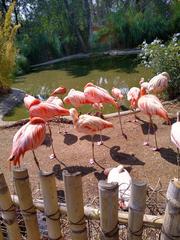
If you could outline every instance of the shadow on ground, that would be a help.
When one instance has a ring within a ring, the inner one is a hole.
[[[136,158],[134,154],[129,154],[121,152],[120,151],[120,147],[118,146],[114,146],[110,148],[110,155],[114,161],[118,162],[119,164],[132,165],[144,165],[145,163],[140,160],[137,158]]]
[[[81,172],[82,177],[91,173],[97,170],[93,167],[76,166],[70,166],[62,168],[61,167],[59,164],[57,164],[53,166],[53,171],[55,175],[55,177],[59,180],[63,180],[62,172],[65,170],[66,170],[70,173]]]
[[[159,151],[161,155],[161,157],[165,159],[167,161],[175,165],[177,165],[177,154],[173,149],[169,148],[160,148]]]
[[[93,138],[94,142],[98,142],[101,141],[101,138],[102,137],[102,141],[104,142],[110,139],[111,138],[105,135],[101,135],[101,136],[100,138],[100,135],[98,134],[96,134],[96,136],[95,134]],[[92,142],[92,138],[91,135],[86,135],[79,138],[81,140],[86,140],[90,142]]]

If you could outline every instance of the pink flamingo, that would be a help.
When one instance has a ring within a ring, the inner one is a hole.
[[[58,97],[56,96],[50,96],[46,101],[47,103],[51,103],[56,105],[57,106],[64,107],[63,101]],[[61,133],[60,126],[60,124],[58,124],[59,133]],[[64,133],[66,133],[65,129],[65,125],[63,124],[64,129]],[[58,118],[61,119],[61,117]]]
[[[170,81],[170,77],[168,73],[167,72],[163,72],[155,76],[148,82],[144,82],[142,77],[142,79],[141,79],[140,83],[142,87],[146,87],[149,93],[152,93],[156,95],[159,93],[163,92],[166,88],[167,90],[168,84],[169,79]]]
[[[30,121],[20,128],[15,135],[13,139],[13,142],[11,154],[8,160],[13,162],[14,166],[18,165],[20,168],[20,160],[28,150],[32,150],[35,162],[39,170],[40,170],[39,162],[38,161],[35,155],[35,154],[34,150],[43,143],[44,139],[45,139],[46,129],[46,123],[43,119],[38,117],[35,117],[30,119]]]
[[[118,109],[118,105],[115,101],[113,97],[108,93],[108,91],[102,88],[97,86],[92,83],[88,83],[84,88],[84,93],[86,98],[93,103],[109,103],[113,105]]]
[[[45,119],[43,120],[48,121],[57,116],[69,116],[69,110],[55,104],[44,101],[38,104],[34,104],[34,102],[31,103],[29,110],[30,116],[31,118],[35,117],[39,117]],[[57,158],[55,154],[53,145],[52,143],[52,147],[53,153],[50,158]],[[52,133],[49,124],[46,125],[48,126],[51,138],[52,138]]]
[[[64,103],[68,104],[72,104],[74,107],[78,108],[82,105],[87,104],[92,104],[93,102],[87,99],[84,93],[84,92],[79,91],[74,89],[71,89],[66,97],[63,99]]]
[[[138,101],[138,106],[140,110],[144,113],[149,116],[150,122],[149,121],[148,136],[148,141],[143,144],[145,145],[149,145],[149,139],[150,127],[152,126],[154,129],[154,125],[152,120],[152,116],[155,115],[156,115],[164,119],[168,122],[169,122],[169,119],[167,111],[164,108],[162,104],[159,99],[155,96],[150,94],[146,95],[145,95],[143,87],[141,90],[141,96]],[[156,147],[152,149],[155,151],[158,150],[156,134],[154,131],[155,141],[155,143]]]
[[[136,87],[132,87],[132,89],[131,87],[127,94],[127,100],[130,101],[130,105],[133,111],[136,110],[138,101],[140,97],[140,89]],[[136,113],[135,115],[135,122],[136,120]]]
[[[98,117],[85,114],[79,116],[77,110],[74,108],[72,108],[68,111],[70,111],[70,116],[72,117],[73,121],[74,128],[79,132],[80,132],[91,135],[92,147],[92,159],[90,159],[90,163],[94,163],[95,162],[99,167],[100,165],[95,161],[94,152],[94,136],[97,132],[101,131],[106,128],[112,128],[113,126],[113,124]]]
[[[109,103],[115,106],[115,107],[118,111],[119,120],[122,134],[125,138],[127,138],[123,131],[121,120],[119,112],[119,106],[117,102],[115,100],[108,92],[108,91],[98,86],[97,86],[90,82],[89,84],[88,82],[84,88],[84,93],[87,99],[93,102],[94,103]]]
[[[68,91],[67,90],[65,87],[60,87],[62,86],[59,87],[53,91],[50,95],[53,96],[55,96],[59,94],[63,95],[64,94]]]
[[[180,112],[177,112],[177,122],[173,123],[171,129],[171,140],[175,145],[177,149],[177,157],[178,173],[178,181],[180,177],[179,167],[180,165],[180,156],[179,152],[180,146]]]
[[[107,90],[98,86],[97,86],[90,82],[89,84],[88,82],[84,88],[84,93],[87,98],[88,99],[93,102],[96,103],[109,103],[113,105],[114,105],[118,112],[119,121],[122,135],[126,138],[128,137],[124,134],[121,121],[121,117],[119,111],[119,106],[117,102],[115,100],[109,93]],[[115,92],[117,92],[116,89]]]

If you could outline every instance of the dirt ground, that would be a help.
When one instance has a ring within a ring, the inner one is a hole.
[[[177,176],[176,157],[176,147],[171,143],[170,136],[170,126],[164,123],[164,120],[157,117],[153,117],[156,128],[157,138],[159,147],[159,151],[152,151],[151,147],[154,146],[154,138],[151,131],[150,140],[151,146],[143,146],[143,142],[147,137],[148,117],[141,113],[138,113],[139,122],[133,122],[134,118],[133,114],[122,116],[122,121],[124,132],[127,137],[127,139],[121,135],[118,117],[109,118],[108,120],[112,122],[115,128],[111,129],[103,130],[103,135],[104,145],[99,146],[95,143],[95,157],[97,162],[104,168],[113,167],[122,164],[127,168],[134,180],[135,179],[146,181],[150,186],[155,187],[159,179],[162,184],[162,190],[166,192],[170,179]],[[48,156],[52,153],[51,148],[42,145],[35,151],[40,163],[41,169],[45,171],[54,171],[58,190],[61,197],[64,197],[64,187],[62,177],[62,172],[65,168],[70,171],[82,171],[82,176],[84,199],[84,203],[90,203],[98,194],[98,181],[107,177],[103,174],[103,169],[95,164],[93,166],[88,162],[91,157],[91,140],[90,136],[79,133],[73,128],[72,124],[66,124],[67,134],[58,134],[58,123],[51,123],[52,129],[54,146],[57,156],[66,166],[60,165],[56,159],[50,160]],[[9,169],[9,165],[7,161],[11,151],[12,141],[14,135],[20,126],[3,129],[0,129],[0,152],[1,170],[4,174],[7,182],[12,193],[14,192],[12,173]],[[22,166],[28,168],[33,193],[35,194],[39,188],[38,171],[37,167],[34,162],[32,153],[29,150],[25,155],[22,161]],[[169,114],[172,123],[176,121],[176,113],[180,108],[180,102],[169,104],[165,106]],[[99,142],[99,135],[95,135],[95,142]]]

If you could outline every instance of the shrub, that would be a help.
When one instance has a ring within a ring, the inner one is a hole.
[[[145,40],[144,42],[143,42],[141,47],[142,51],[139,55],[141,59],[142,64],[146,67],[151,67],[154,71],[156,73],[165,72],[165,71],[169,73],[171,79],[169,83],[168,91],[168,95],[169,99],[177,98],[180,92],[180,75],[179,71],[180,61],[180,33],[176,33],[170,41],[165,44],[160,40],[156,39],[148,45]]]
[[[14,41],[17,30],[20,26],[21,25],[13,25],[11,19],[12,14],[14,9],[15,2],[13,0],[13,2],[10,6],[4,19],[2,16],[0,11],[0,90],[4,93],[9,91],[11,83],[13,71],[14,71],[16,54],[16,49],[14,43]]]

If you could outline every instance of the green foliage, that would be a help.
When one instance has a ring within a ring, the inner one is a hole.
[[[179,70],[180,62],[180,33],[174,35],[172,39],[168,43],[164,44],[161,40],[155,39],[152,43],[148,44],[144,41],[142,45],[142,53],[139,55],[142,60],[142,64],[146,66],[144,67],[149,67],[153,68],[156,73],[165,72],[165,71],[169,73],[171,80],[169,84],[168,91],[169,98],[171,99],[179,96],[180,90],[180,74]]]
[[[14,9],[15,2],[13,2],[10,6],[6,14],[5,19],[0,14],[0,70],[0,91],[5,92],[9,90],[10,88],[12,78],[13,70],[14,72],[16,53],[16,49],[14,43],[15,36],[17,31],[20,26],[21,25],[13,25],[11,19],[12,14]]]

